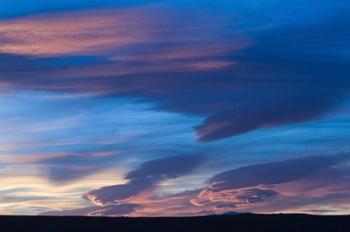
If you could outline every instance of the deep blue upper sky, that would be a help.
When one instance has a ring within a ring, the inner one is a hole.
[[[78,0],[43,1],[6,0],[0,2],[0,170],[2,177],[0,191],[0,214],[48,214],[130,216],[198,215],[236,211],[265,213],[278,212],[295,212],[325,214],[345,214],[350,212],[349,194],[350,188],[349,146],[350,126],[349,108],[350,74],[350,5],[346,0],[294,1],[272,0],[199,0],[195,1],[183,0],[88,1]]]

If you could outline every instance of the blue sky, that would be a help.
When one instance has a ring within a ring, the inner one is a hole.
[[[34,214],[120,216],[181,216],[223,213],[228,211],[265,213],[290,212],[333,214],[346,214],[350,213],[349,194],[350,189],[349,146],[349,66],[350,31],[348,27],[350,4],[343,0],[314,2],[299,0],[291,2],[279,0],[219,1],[160,1],[156,0],[122,1],[26,1],[0,1],[0,172],[2,176],[0,192],[0,214]]]

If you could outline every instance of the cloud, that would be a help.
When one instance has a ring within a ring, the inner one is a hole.
[[[218,174],[209,180],[208,186],[201,191],[197,196],[191,200],[194,205],[201,207],[210,206],[214,207],[214,211],[223,212],[231,210],[261,212],[275,212],[281,211],[290,212],[299,207],[316,204],[313,209],[316,210],[319,204],[338,204],[342,201],[346,201],[346,193],[350,188],[350,184],[344,184],[349,175],[348,165],[350,158],[349,154],[342,154],[330,156],[315,156],[288,160],[270,163],[247,166]]]
[[[125,178],[130,180],[134,180],[146,178],[155,179],[167,179],[174,178],[185,175],[191,172],[194,168],[198,166],[199,163],[203,161],[205,155],[180,155],[182,156],[177,156],[160,159],[146,162],[141,165],[141,167],[128,173]]]
[[[203,157],[194,155],[183,155],[181,156],[176,156],[157,160],[149,161],[141,165],[141,167],[126,174],[125,179],[129,181],[124,184],[112,186],[108,186],[95,190],[89,192],[84,195],[84,198],[90,200],[95,204],[101,206],[126,202],[135,197],[143,192],[155,187],[155,185],[164,180],[179,177],[188,174],[192,171],[203,161]]]
[[[0,50],[1,53],[35,56],[55,56],[77,54],[92,54],[98,51],[103,52],[107,52],[110,47],[116,48],[128,45],[151,40],[151,30],[144,30],[144,28],[151,29],[154,20],[149,13],[148,18],[140,8],[134,10],[97,11],[97,12],[90,11],[75,13],[68,13],[46,14],[15,19],[5,20],[0,22],[1,41]]]
[[[198,194],[198,190],[185,192],[163,196],[157,196],[154,191],[160,182],[168,179],[175,178],[189,174],[197,168],[204,161],[204,156],[196,155],[180,155],[156,160],[152,160],[144,163],[138,168],[126,174],[125,179],[129,181],[121,185],[107,186],[87,193],[82,197],[92,202],[96,206],[58,211],[48,211],[41,214],[44,215],[76,215],[99,216],[138,216],[161,215],[165,216],[176,215],[194,215],[203,214],[202,210],[194,207],[189,200]]]
[[[45,14],[0,21],[0,53],[25,56],[40,57],[50,57],[79,55],[102,56],[106,63],[94,65],[90,67],[69,69],[53,74],[63,76],[113,76],[151,72],[173,71],[180,68],[195,71],[227,68],[234,64],[230,60],[222,59],[221,55],[229,51],[241,49],[245,42],[237,39],[235,44],[220,40],[216,40],[213,35],[207,32],[214,33],[220,29],[221,25],[206,27],[206,21],[198,20],[190,14],[179,15],[164,7],[148,5],[147,7],[131,7],[123,9],[85,11],[68,13]],[[193,22],[185,22],[181,17],[184,16],[193,17]]]
[[[44,212],[43,215],[75,215],[98,216],[121,216],[136,217],[165,216],[194,216],[211,214],[213,210],[204,210],[199,207],[195,207],[190,201],[191,198],[195,197],[198,191],[189,191],[177,194],[169,195],[158,197],[153,196],[152,190],[148,191],[145,191],[139,194],[132,199],[128,200],[128,202],[115,202],[114,204],[104,205],[67,210],[59,211]]]
[[[87,215],[91,212],[93,212],[99,209],[99,207],[95,206],[91,207],[90,207],[75,209],[68,210],[56,211],[47,211],[40,214],[38,215],[53,216],[76,216]]]
[[[120,152],[115,150],[90,150],[88,151],[66,152],[48,152],[42,153],[21,155],[17,155],[13,158],[13,162],[17,164],[38,164],[46,170],[47,174],[47,178],[52,182],[58,184],[62,184],[76,180],[83,177],[86,177],[97,172],[109,167],[109,162],[114,161],[116,156],[120,155]]]
[[[185,157],[173,157],[166,159],[147,162],[138,169],[128,173],[130,180],[125,184],[106,187],[87,193],[84,197],[94,203],[96,207],[83,212],[87,215],[97,215],[101,216],[118,215],[113,212],[122,212],[129,216],[173,216],[219,214],[227,212],[262,212],[266,213],[287,212],[298,212],[302,210],[307,213],[320,212],[325,207],[331,207],[336,208],[348,203],[348,193],[350,186],[347,180],[349,176],[349,165],[350,157],[348,153],[329,156],[314,156],[248,166],[217,174],[208,180],[208,185],[204,188],[191,191],[186,191],[174,194],[157,194],[156,184],[163,180],[187,174],[199,164],[193,161],[193,168],[185,167],[177,173],[163,171],[163,167],[174,161],[175,167],[177,162],[185,162]],[[68,215],[73,212],[66,211],[61,213]],[[126,214],[122,209],[131,210]],[[325,215],[331,211],[324,211]],[[189,162],[192,159],[188,157]]]
[[[220,194],[215,195],[210,192],[204,191],[200,192],[198,196],[193,199],[191,199],[191,203],[198,207],[208,208],[212,207],[212,213],[221,213],[239,210],[242,207],[248,206],[252,206],[263,203],[265,201],[275,197],[279,195],[278,192],[273,191],[273,190],[257,188],[250,188],[246,189],[231,189],[225,190],[220,192]],[[206,201],[209,197],[210,201]]]
[[[2,83],[13,88],[29,88],[39,90],[80,93],[118,97],[130,96],[157,103],[159,110],[167,110],[204,117],[203,123],[195,127],[198,140],[202,142],[211,142],[263,128],[308,121],[322,117],[337,107],[345,97],[349,89],[349,83],[346,77],[349,67],[348,63],[336,55],[336,50],[350,45],[344,40],[349,32],[346,22],[348,18],[342,15],[334,22],[319,20],[318,23],[306,21],[302,27],[296,22],[288,22],[282,26],[277,25],[261,29],[257,22],[239,27],[245,18],[220,17],[214,13],[210,24],[205,15],[196,11],[184,13],[176,12],[157,6],[113,10],[89,11],[55,14],[48,14],[0,21],[2,32],[0,38],[3,42],[0,47],[1,57],[8,63],[0,71]],[[333,37],[323,36],[326,32]],[[160,9],[164,9],[168,14],[162,13]],[[34,59],[22,56],[36,57]]]
[[[227,76],[231,74],[231,81],[226,79],[226,88],[231,87],[231,94],[224,92],[220,94],[217,103],[223,105],[216,108],[213,114],[205,119],[202,124],[195,128],[199,140],[203,142],[210,142],[245,133],[261,128],[266,128],[289,124],[305,122],[320,118],[335,110],[347,97],[350,85],[346,75],[349,71],[349,66],[346,60],[343,64],[340,53],[332,52],[340,43],[344,48],[350,46],[344,39],[349,36],[350,32],[346,27],[346,22],[349,18],[339,16],[338,20],[330,22],[324,22],[320,20],[317,24],[305,22],[303,26],[291,24],[285,27],[274,27],[256,32],[254,39],[254,44],[237,55],[233,54],[234,59],[238,63]],[[225,105],[224,95],[231,104]],[[322,36],[329,33],[332,37]]]
[[[48,211],[41,214],[39,215],[52,216],[79,216],[83,215],[90,216],[107,216],[119,217],[126,216],[133,212],[137,207],[137,205],[131,204],[124,204],[120,205],[113,205],[102,207],[95,206],[77,209],[58,211]]]
[[[212,184],[212,190],[218,190],[230,188],[242,188],[255,186],[261,184],[266,185],[273,184],[277,184],[289,182],[302,178],[314,175],[323,170],[331,167],[350,158],[347,155],[341,156],[322,156],[301,158],[264,164],[253,165],[232,170],[215,175],[210,181]]]
[[[134,204],[122,204],[118,205],[114,205],[102,207],[100,207],[96,210],[88,213],[88,216],[105,216],[105,215],[117,217],[124,216],[126,216],[134,212],[137,208],[138,206]]]
[[[194,128],[199,142],[211,142],[242,134],[258,129],[308,121],[320,118],[335,109],[346,97],[350,86],[347,76],[349,63],[339,58],[339,51],[350,46],[347,39],[349,32],[347,25],[348,17],[340,12],[336,20],[328,20],[320,14],[316,20],[303,20],[303,25],[296,17],[294,21],[281,16],[281,24],[267,19],[260,22],[245,13],[239,17],[231,17],[239,14],[233,8],[227,13],[223,15],[207,12],[208,17],[199,17],[201,14],[193,9],[187,12],[179,12],[168,6],[145,5],[141,7],[128,7],[120,9],[87,11],[38,15],[0,21],[1,56],[7,63],[0,68],[0,82],[13,88],[18,88],[88,94],[92,96],[100,95],[118,97],[134,97],[153,102],[158,105],[158,110],[169,110],[191,115],[197,115],[204,118],[203,123]]]
[[[338,102],[341,102],[342,89],[338,92],[323,90],[319,92],[316,91],[311,94],[295,89],[295,96],[288,97],[286,93],[280,100],[276,99],[271,102],[262,102],[257,99],[244,103],[240,106],[237,106],[235,110],[226,112],[219,113],[206,119],[203,124],[195,128],[199,141],[206,142],[210,142],[245,133],[261,128],[268,128],[288,124],[299,123],[319,118],[338,106]],[[322,94],[326,95],[326,98],[320,99]],[[280,88],[284,88],[282,84]]]

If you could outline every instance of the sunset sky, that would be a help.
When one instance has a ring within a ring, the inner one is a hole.
[[[51,0],[0,0],[0,214],[119,216],[185,216],[215,214],[230,212],[337,214],[350,214],[350,4],[348,0],[215,0]]]

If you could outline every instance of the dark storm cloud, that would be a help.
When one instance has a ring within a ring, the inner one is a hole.
[[[128,181],[126,184],[108,186],[95,190],[93,190],[84,195],[84,198],[88,199],[98,205],[104,205],[116,203],[138,195],[139,193],[152,187],[161,181],[182,176],[188,174],[196,168],[203,160],[203,156],[189,155],[183,155],[181,156],[176,156],[157,160],[149,161],[143,164],[137,169],[127,173],[125,177]]]

